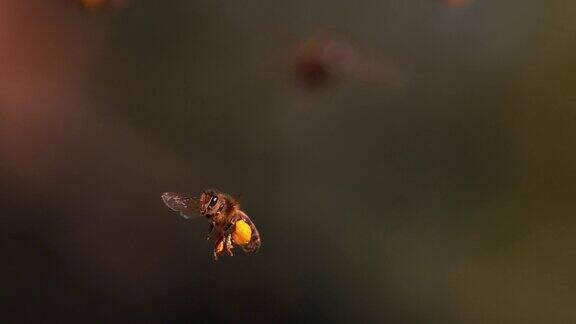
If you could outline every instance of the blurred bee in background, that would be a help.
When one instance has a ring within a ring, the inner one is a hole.
[[[167,192],[162,195],[162,199],[168,208],[178,212],[186,219],[203,216],[211,223],[207,237],[209,241],[214,231],[216,240],[213,253],[215,260],[225,252],[231,256],[234,245],[239,245],[246,253],[255,253],[261,247],[261,241],[259,233],[251,219],[240,208],[239,202],[229,195],[214,189],[209,189],[202,192],[199,198],[187,196],[179,193]]]
[[[321,35],[315,35],[303,41],[297,46],[292,65],[294,80],[309,90],[317,90],[345,79],[354,80],[371,83],[380,83],[395,87],[403,86],[406,81],[404,76],[392,62],[370,59],[359,53],[350,42],[332,37],[328,37]]]

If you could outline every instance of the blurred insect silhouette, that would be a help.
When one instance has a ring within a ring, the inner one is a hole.
[[[162,195],[162,199],[169,208],[180,213],[186,219],[202,216],[206,218],[210,223],[207,239],[210,240],[210,236],[214,231],[216,240],[213,253],[215,260],[225,252],[231,256],[234,245],[239,245],[246,253],[255,253],[260,248],[261,244],[260,236],[258,231],[248,215],[241,210],[238,201],[231,196],[214,189],[209,189],[202,192],[199,198],[193,197],[178,193],[167,192]]]
[[[378,61],[369,59],[361,54],[348,42],[344,40],[319,35],[315,35],[297,45],[292,67],[295,80],[309,90],[316,90],[333,84],[344,79],[357,80],[372,83],[382,83],[394,86],[401,86],[405,81],[402,74],[395,68],[394,64],[386,63],[381,60]]]

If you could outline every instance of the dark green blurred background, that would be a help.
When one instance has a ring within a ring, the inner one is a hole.
[[[0,0],[0,235],[3,259],[0,278],[1,318],[17,322],[62,321],[194,321],[456,323],[568,323],[576,321],[576,201],[576,88],[576,1],[477,1],[458,6],[433,0],[364,1],[154,1],[134,0],[121,8],[86,9],[73,0]],[[166,209],[159,197],[164,190],[197,193],[212,186],[237,196],[262,233],[263,247],[257,255],[237,254],[214,263],[204,235],[209,225],[203,220],[187,221]],[[347,78],[317,91],[304,90],[291,76],[291,63],[298,44],[320,30],[346,40],[367,57],[393,62],[407,82],[399,88]]]

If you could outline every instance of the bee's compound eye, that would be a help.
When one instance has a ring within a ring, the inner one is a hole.
[[[211,207],[215,206],[218,200],[218,197],[217,196],[213,196],[210,201],[209,206]]]

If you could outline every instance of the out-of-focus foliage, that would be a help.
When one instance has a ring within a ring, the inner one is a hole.
[[[456,7],[437,0],[343,1],[133,1],[117,10],[87,9],[77,1],[0,0],[0,213],[3,263],[0,279],[4,299],[2,317],[19,321],[247,321],[479,323],[567,323],[576,321],[575,203],[576,183],[576,113],[574,108],[576,79],[576,3],[564,1],[474,1]],[[197,192],[212,186],[241,197],[241,203],[261,232],[263,243],[260,253],[212,260],[211,243],[205,242],[206,221],[182,219],[164,207],[159,195],[164,191]],[[293,79],[294,52],[320,29],[348,42],[361,54],[400,72],[405,83],[400,87],[348,77],[317,92],[303,90]]]

